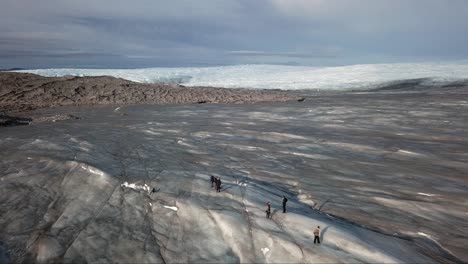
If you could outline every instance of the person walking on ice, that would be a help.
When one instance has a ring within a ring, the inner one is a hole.
[[[266,218],[270,218],[271,210],[271,206],[270,202],[267,202],[266,205],[266,212],[265,210],[266,214]]]
[[[215,187],[214,186],[216,180],[214,176],[212,174],[211,177],[211,187]]]
[[[317,241],[319,245],[320,243],[320,226],[316,226],[318,227],[315,229],[313,233],[314,233],[314,243],[315,245]]]
[[[217,192],[220,192],[221,188],[221,184],[222,184],[220,177],[217,177],[216,182],[216,188]]]
[[[286,213],[286,204],[288,200],[284,195],[282,201],[283,209],[283,213]]]

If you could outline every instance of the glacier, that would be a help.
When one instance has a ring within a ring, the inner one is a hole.
[[[235,105],[218,104],[186,105],[132,105],[89,107],[85,106],[39,109],[36,113],[46,117],[67,112],[82,119],[35,122],[28,126],[3,127],[0,131],[0,263],[288,263],[463,263],[467,261],[468,230],[466,221],[468,195],[467,176],[468,168],[466,150],[468,145],[467,96],[459,94],[383,95],[377,92],[334,96],[319,94],[300,103],[294,102]],[[221,177],[223,184],[221,193],[214,192],[209,181],[211,175]],[[314,245],[312,232],[318,224],[322,230],[322,245]],[[266,219],[264,210],[267,200],[272,204],[272,219]],[[288,213],[281,212],[282,195],[288,196]]]
[[[317,67],[274,65],[243,65],[208,67],[160,68],[128,69],[77,69],[73,68],[53,69],[42,69],[22,70],[17,72],[26,72],[48,77],[56,77],[69,75],[76,76],[99,76],[106,75],[142,83],[161,83],[178,84],[186,86],[208,86],[230,88],[272,89],[295,90],[335,90],[370,89],[396,81],[412,79],[422,79],[422,85],[432,85],[468,79],[468,61],[455,61],[457,62],[434,63],[406,63],[384,64],[367,64],[333,67]]]

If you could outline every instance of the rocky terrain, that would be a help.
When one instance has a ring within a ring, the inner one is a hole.
[[[171,263],[191,262],[322,263],[357,262],[384,263],[458,263],[467,261],[468,233],[468,155],[468,95],[458,88],[457,92],[376,92],[367,92],[312,96],[301,103],[293,102],[239,105],[159,105],[44,108],[29,113],[40,117],[67,114],[81,118],[34,123],[30,125],[0,128],[0,256],[3,262],[94,262]],[[223,182],[222,193],[216,193],[208,181],[211,175],[220,176]],[[322,230],[322,245],[314,245],[312,231],[319,224]],[[288,196],[288,213],[281,213],[281,195]],[[273,219],[265,218],[265,204],[272,201]]]
[[[277,91],[214,88],[208,87],[185,87],[177,85],[151,84],[142,84],[106,76],[98,77],[42,77],[34,74],[24,73],[0,72],[0,110],[5,112],[31,110],[44,107],[114,104],[165,104],[218,103],[250,103],[297,100],[298,98],[292,96],[285,92]]]

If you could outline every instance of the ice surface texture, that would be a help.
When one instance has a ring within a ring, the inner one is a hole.
[[[363,89],[373,88],[391,82],[412,79],[425,79],[423,83],[429,85],[436,83],[441,83],[462,79],[468,79],[468,62],[461,62],[448,63],[418,63],[396,64],[372,64],[335,67],[313,67],[270,65],[244,65],[197,68],[157,68],[135,69],[44,69],[23,71],[50,77],[70,75],[83,76],[96,76],[107,75],[143,83],[160,83],[181,84],[187,86],[206,86],[230,88],[288,89],[290,90],[307,89],[336,90]]]
[[[466,98],[449,97],[366,94],[343,97],[318,97],[299,104],[232,106],[211,105],[173,106],[133,106],[88,108],[84,107],[66,110],[83,119],[3,128],[0,133],[0,240],[13,262],[109,262],[134,263],[229,262],[262,263],[390,262],[421,263],[456,261],[455,255],[466,260],[467,233],[466,218],[468,200],[466,150],[468,144],[466,116],[455,114],[468,112]],[[210,187],[210,175],[220,176],[223,182],[221,194]],[[321,225],[323,243],[319,246],[313,244],[313,229]],[[282,194],[289,198],[287,215],[281,212]],[[265,204],[272,201],[272,219],[265,219]],[[50,112],[65,110],[44,109]]]

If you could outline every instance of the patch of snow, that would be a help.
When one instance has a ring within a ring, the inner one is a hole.
[[[420,192],[416,193],[423,196],[434,197],[432,196],[436,196],[438,195],[425,193]]]
[[[421,236],[423,236],[431,239],[431,236],[422,232],[420,232],[416,233]]]
[[[192,148],[196,148],[196,147],[190,144],[185,142],[182,140],[177,140],[177,143],[180,145]]]
[[[145,133],[147,134],[154,135],[163,135],[161,133],[157,132],[147,129],[145,130],[141,131]]]
[[[431,236],[427,234],[422,232],[418,232],[417,234],[426,238],[432,241],[440,247],[442,248],[451,254],[453,254],[450,250],[441,245],[438,241]]]
[[[248,174],[250,174],[250,172],[246,170],[238,170],[238,171]]]
[[[299,195],[298,194],[297,198],[300,202],[308,205],[313,207],[317,204],[312,200],[310,195],[301,193],[303,191],[301,191]]]
[[[272,136],[275,137],[289,139],[294,139],[303,140],[308,138],[302,136],[288,133],[269,132],[268,132],[264,132],[263,134],[267,134]]]
[[[178,208],[174,206],[175,207],[171,206],[165,206],[163,207],[174,211],[178,211]]]
[[[258,150],[265,151],[265,149],[260,147],[250,146],[241,145],[227,144],[221,144],[219,145],[228,146],[239,150],[246,151],[253,151]]]
[[[121,187],[124,187],[136,190],[143,190],[147,192],[150,192],[150,186],[149,186],[146,184],[142,185],[138,185],[134,183],[129,184],[128,182],[123,182],[125,183],[121,184]]]
[[[88,171],[93,174],[100,175],[98,176],[103,176],[104,174],[104,172],[100,171],[101,170],[93,169],[93,168],[89,166],[81,165],[81,168],[87,171]]]
[[[291,155],[299,156],[307,158],[321,160],[326,160],[331,159],[333,158],[324,155],[316,154],[310,154],[294,152],[284,151],[279,152],[281,153]]]
[[[207,132],[197,132],[193,134],[193,136],[203,138],[207,138],[212,136],[211,133]]]
[[[342,142],[335,142],[328,141],[323,143],[323,144],[328,145],[330,145],[337,148],[350,149],[354,151],[372,152],[375,153],[382,153],[381,149],[379,149],[369,145],[358,144]],[[336,127],[340,127],[342,126],[338,126]]]
[[[431,236],[427,234],[422,232],[418,232],[417,234],[421,236],[425,237],[436,243],[438,245],[442,247],[438,241]]]
[[[263,254],[264,255],[265,255],[271,250],[268,248],[261,248],[261,250]]]
[[[406,150],[404,150],[400,149],[399,151],[398,149],[398,153],[410,155],[416,156],[420,156],[423,155],[415,152],[414,152]]]

